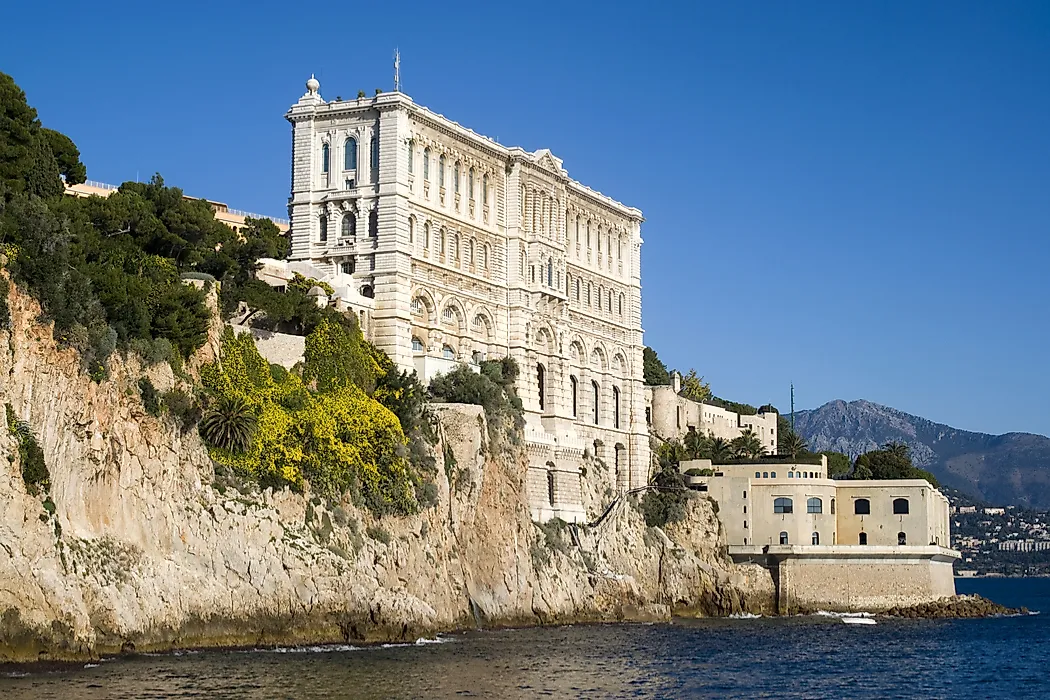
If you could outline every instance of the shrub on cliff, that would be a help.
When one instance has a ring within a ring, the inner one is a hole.
[[[416,510],[416,479],[405,458],[406,440],[396,416],[353,383],[325,383],[324,389],[311,390],[295,372],[272,372],[269,364],[260,356],[250,335],[237,336],[227,328],[222,339],[221,362],[202,367],[202,381],[213,400],[238,399],[257,416],[257,429],[243,453],[214,443],[210,454],[216,462],[258,480],[264,486],[301,488],[308,481],[316,492],[334,496],[349,492],[354,500],[377,513],[407,513]],[[316,376],[323,370],[308,363],[305,370]]]
[[[646,491],[641,500],[640,506],[647,525],[653,527],[662,527],[669,523],[680,521],[686,516],[686,505],[690,495],[685,486],[681,475],[676,464],[664,464],[654,475],[650,490]]]
[[[7,403],[5,407],[7,426],[10,434],[14,436],[17,442],[23,480],[28,492],[33,495],[38,495],[41,491],[46,492],[50,486],[50,475],[45,463],[43,453],[28,423],[18,419],[11,404]]]
[[[472,404],[482,406],[491,427],[501,425],[504,419],[509,419],[518,431],[524,426],[522,403],[516,392],[514,383],[518,375],[518,367],[513,358],[507,357],[500,360],[481,362],[479,373],[464,365],[460,365],[450,372],[434,377],[430,384],[429,393],[432,399],[439,402]]]

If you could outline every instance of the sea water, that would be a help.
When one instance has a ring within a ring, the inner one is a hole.
[[[1050,698],[1050,579],[1038,579],[964,579],[957,582],[959,593],[979,593],[1008,606],[1024,606],[1047,614],[974,620],[893,620],[876,617],[878,625],[846,625],[832,615],[675,621],[669,624],[613,624],[470,632],[397,645],[365,646],[350,645],[232,651],[210,651],[131,656],[72,668],[23,670],[0,677],[0,698],[439,698],[621,698],[730,697],[825,698]]]

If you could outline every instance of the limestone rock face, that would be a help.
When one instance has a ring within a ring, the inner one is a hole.
[[[437,447],[439,504],[411,517],[377,519],[347,503],[336,503],[306,494],[265,491],[228,477],[217,478],[204,446],[194,431],[184,432],[169,418],[148,415],[135,385],[144,372],[136,360],[111,359],[109,379],[97,384],[82,372],[77,353],[56,347],[49,328],[38,323],[39,306],[12,286],[8,299],[13,327],[0,331],[0,403],[10,403],[19,418],[28,422],[42,447],[52,480],[48,494],[29,495],[22,479],[16,440],[0,428],[0,512],[0,661],[92,658],[112,652],[180,647],[402,640],[462,627],[628,619],[666,619],[669,615],[771,611],[774,601],[772,580],[763,569],[735,566],[721,553],[724,542],[711,503],[698,496],[691,501],[688,519],[665,529],[647,528],[639,511],[624,498],[597,525],[577,530],[532,524],[525,496],[526,458],[509,440],[492,440],[480,406],[438,406],[443,444]],[[154,368],[145,371],[161,389],[172,386],[170,370]],[[455,459],[444,465],[445,443]],[[204,351],[214,358],[213,342]]]

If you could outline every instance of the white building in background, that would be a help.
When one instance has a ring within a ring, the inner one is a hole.
[[[610,465],[610,486],[620,491],[647,484],[650,455],[643,386],[640,286],[641,213],[571,179],[559,159],[546,149],[533,152],[501,145],[419,105],[400,91],[346,101],[324,101],[318,81],[309,79],[306,92],[286,115],[293,128],[292,185],[289,203],[292,250],[288,266],[333,285],[336,305],[359,313],[367,336],[402,368],[416,370],[424,382],[458,364],[511,356],[521,368],[518,389],[526,409],[530,499],[535,519],[582,520],[581,475],[585,451]],[[280,283],[281,270],[268,269],[272,283]]]

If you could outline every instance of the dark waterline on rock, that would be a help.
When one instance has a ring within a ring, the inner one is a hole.
[[[876,626],[847,626],[831,615],[782,618],[681,620],[666,625],[589,625],[464,633],[411,644],[367,647],[339,646],[260,650],[187,652],[123,657],[101,663],[49,671],[34,668],[28,676],[0,678],[0,695],[5,698],[203,697],[216,698],[437,698],[470,697],[521,698],[541,696],[570,698],[645,697],[780,697],[921,698],[945,696],[1031,698],[1050,695],[1050,680],[1043,665],[1050,656],[1050,579],[986,579],[958,581],[959,593],[978,593],[1005,605],[1047,611],[1045,615],[974,620],[880,620]]]

